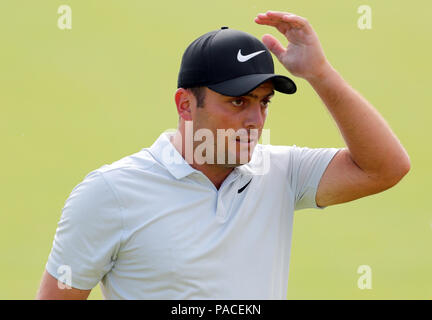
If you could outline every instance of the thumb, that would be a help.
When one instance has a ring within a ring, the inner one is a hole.
[[[265,34],[262,38],[262,41],[265,45],[272,53],[276,55],[277,58],[280,58],[281,56],[286,50],[278,40],[273,36],[269,34]]]

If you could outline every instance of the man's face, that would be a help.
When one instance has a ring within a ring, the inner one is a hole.
[[[225,96],[206,88],[204,103],[204,107],[198,108],[195,106],[191,108],[194,136],[200,129],[206,129],[212,132],[214,139],[214,162],[227,167],[235,167],[246,163],[250,161],[254,149],[261,135],[266,118],[270,99],[274,95],[273,84],[269,80],[244,96],[238,97]],[[199,141],[194,144],[194,150],[202,142]]]

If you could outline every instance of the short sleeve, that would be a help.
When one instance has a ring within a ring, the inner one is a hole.
[[[78,185],[73,189],[64,206],[54,239],[52,248],[45,269],[54,277],[58,279],[61,275],[63,268],[68,267],[71,273],[71,283],[72,287],[83,290],[89,290],[96,286],[101,279],[113,267],[120,244],[122,232],[122,224],[121,207],[112,189],[101,172],[93,171]]]
[[[330,162],[340,149],[334,148],[310,148],[293,146],[290,151],[292,152],[291,159],[292,163],[289,167],[291,171],[289,175],[291,179],[292,186],[295,196],[295,210],[310,208],[323,209],[326,207],[319,207],[316,203],[316,194],[318,186],[322,176]]]

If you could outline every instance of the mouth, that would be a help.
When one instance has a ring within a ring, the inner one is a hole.
[[[245,139],[247,138],[239,139],[241,138],[236,138],[236,142],[238,143],[247,144],[255,144],[256,140],[249,138]]]

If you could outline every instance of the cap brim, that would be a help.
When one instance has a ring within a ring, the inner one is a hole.
[[[254,74],[244,76],[207,86],[210,89],[219,93],[223,95],[230,96],[241,96],[246,94],[252,91],[260,85],[268,80],[272,80],[275,90],[283,93],[290,94],[295,93],[297,89],[295,83],[289,78],[285,76],[272,74]]]

